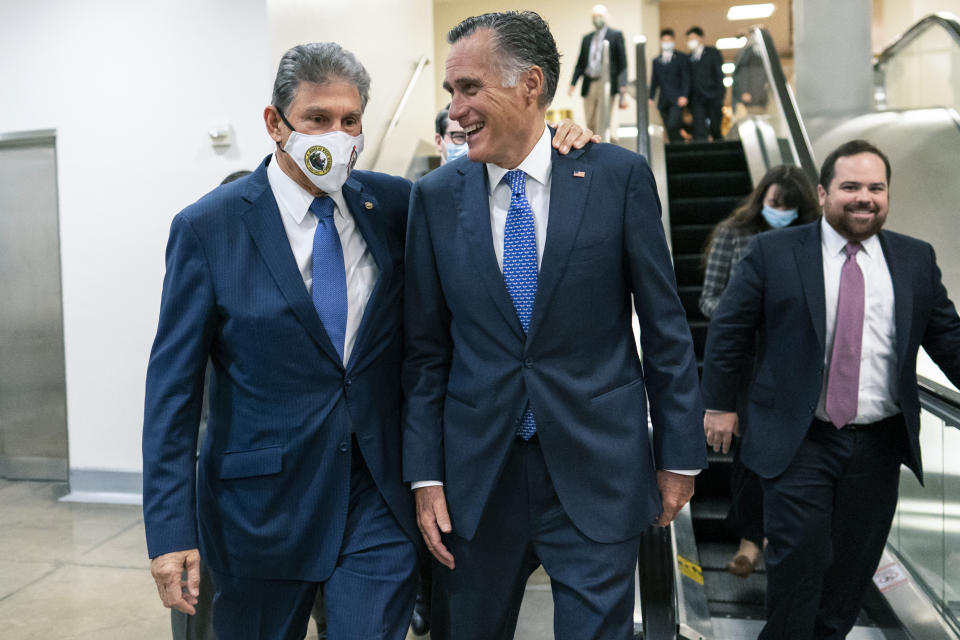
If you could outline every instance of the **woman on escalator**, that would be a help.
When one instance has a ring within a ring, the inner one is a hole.
[[[711,317],[729,280],[733,268],[747,252],[751,238],[758,233],[815,221],[821,216],[816,193],[808,178],[799,167],[781,165],[772,168],[766,173],[754,191],[725,219],[718,224],[708,240],[705,261],[705,275],[699,307],[705,317]],[[731,481],[732,502],[727,518],[728,525],[740,538],[740,547],[727,565],[728,572],[743,578],[751,575],[760,557],[764,537],[763,532],[762,488],[759,478],[740,462],[739,447],[735,447]],[[739,418],[738,433],[742,435],[747,427],[741,414]],[[738,398],[738,407],[744,399],[745,387]],[[752,376],[746,374],[743,379],[748,382]],[[752,361],[746,366],[752,369]]]

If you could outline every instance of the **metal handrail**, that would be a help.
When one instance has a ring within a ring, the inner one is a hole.
[[[796,164],[804,170],[815,184],[818,180],[818,170],[813,158],[812,146],[804,126],[791,88],[787,83],[779,56],[769,32],[761,27],[752,27],[746,47],[751,45],[751,40],[760,43],[759,52],[767,77],[778,107],[787,124],[789,132],[789,140]]]
[[[944,421],[946,425],[960,429],[960,393],[923,376],[917,375],[921,406]]]
[[[645,48],[646,40],[645,36],[638,36],[635,41],[636,63],[636,83],[635,100],[636,104],[637,150],[649,163],[651,159],[651,143],[649,133],[649,108],[648,104],[649,92],[647,81],[647,72]]]
[[[949,12],[938,12],[926,16],[914,24],[906,31],[898,36],[875,58],[873,67],[874,83],[874,100],[876,108],[880,110],[887,110],[886,81],[886,69],[889,62],[920,37],[932,29],[940,27],[945,30],[959,47],[960,45],[960,18]]]
[[[401,97],[395,110],[393,117],[382,135],[371,165],[371,169],[376,169],[384,147],[386,142],[396,128],[403,110],[411,94],[416,83],[424,68],[430,62],[426,55],[422,55],[419,59],[404,92]]]

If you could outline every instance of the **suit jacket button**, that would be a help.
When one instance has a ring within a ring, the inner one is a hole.
[[[345,386],[347,387],[351,386],[352,382],[352,379],[350,378],[345,378],[344,383]]]
[[[342,452],[347,452],[349,448],[349,444],[345,442],[341,442],[339,446],[339,450]]]
[[[528,359],[524,362],[524,366],[527,368],[532,368],[534,363],[533,359]]]

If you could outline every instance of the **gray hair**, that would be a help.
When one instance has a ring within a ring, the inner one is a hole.
[[[490,29],[493,33],[493,42],[499,54],[498,63],[501,74],[501,82],[504,87],[515,87],[521,74],[536,65],[542,69],[544,76],[544,91],[540,98],[540,107],[548,106],[552,101],[558,85],[560,58],[556,43],[547,24],[539,14],[529,11],[510,11],[488,14],[467,18],[448,32],[447,39],[449,44],[453,44],[482,28]]]
[[[349,82],[357,88],[364,110],[369,99],[370,77],[366,70],[354,54],[342,48],[339,44],[330,42],[297,45],[290,49],[282,56],[277,72],[274,85],[271,104],[285,113],[295,98],[296,92],[301,82],[325,84],[339,80]]]

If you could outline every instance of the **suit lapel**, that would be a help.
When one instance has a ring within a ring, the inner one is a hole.
[[[275,198],[267,180],[266,161],[257,171],[248,184],[243,198],[251,204],[241,215],[256,246],[281,292],[308,333],[333,361],[338,364],[342,361],[324,329],[295,262]]]
[[[896,247],[890,245],[896,240],[884,231],[880,231],[878,235],[882,250],[890,273],[893,286],[896,340],[897,364],[898,372],[905,360],[911,331],[913,298],[910,275],[910,264],[909,257],[902,251],[898,251]]]
[[[352,216],[365,241],[370,252],[378,267],[379,277],[366,305],[363,317],[360,324],[354,347],[347,365],[351,370],[360,359],[369,341],[370,327],[375,323],[375,316],[381,307],[379,303],[384,291],[388,290],[393,273],[389,248],[381,226],[375,223],[375,217],[379,212],[379,204],[372,194],[365,190],[361,182],[353,177],[345,183],[342,193]]]
[[[581,224],[592,175],[592,167],[580,159],[586,149],[572,150],[564,157],[551,148],[552,158],[550,200],[550,207],[544,252],[539,270],[537,291],[530,326],[530,340],[535,333],[547,311],[552,297],[564,272],[568,256],[572,248]],[[582,177],[574,177],[575,172]]]
[[[455,198],[459,205],[459,221],[466,234],[468,251],[484,286],[507,323],[519,338],[523,339],[523,330],[506,288],[494,251],[490,219],[489,200],[485,168],[482,163],[471,163],[458,171],[461,175],[456,188]]]
[[[811,320],[821,349],[825,349],[825,330],[826,318],[824,282],[820,223],[815,223],[802,242],[794,248],[794,253]]]

